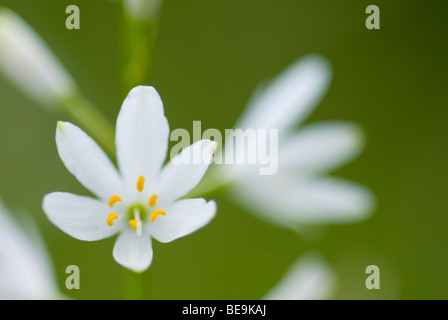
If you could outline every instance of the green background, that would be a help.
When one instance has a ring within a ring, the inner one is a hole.
[[[378,205],[373,217],[362,223],[327,227],[320,238],[311,242],[294,233],[265,223],[235,206],[224,196],[217,196],[218,214],[209,226],[192,235],[167,244],[154,243],[154,258],[152,266],[144,277],[146,296],[156,299],[258,299],[279,280],[286,269],[301,253],[311,250],[322,251],[339,276],[334,299],[447,299],[448,151],[446,147],[448,111],[447,1],[309,1],[226,0],[222,1],[192,0],[167,0],[163,6],[154,57],[154,70],[151,83],[161,94],[171,129],[185,128],[191,131],[193,120],[202,120],[202,128],[231,128],[259,82],[278,73],[300,56],[310,53],[321,53],[329,59],[334,69],[334,77],[328,93],[321,104],[307,121],[348,120],[362,124],[368,135],[368,146],[359,158],[336,172],[338,176],[356,181],[371,188],[377,196]],[[50,224],[41,209],[42,197],[49,192],[60,191],[88,194],[64,167],[57,154],[54,139],[56,120],[71,120],[62,115],[50,115],[18,91],[4,79],[0,77],[0,194],[11,208],[28,210],[38,223],[52,256],[59,285],[63,292],[76,299],[123,299],[123,270],[112,258],[113,239],[90,243],[77,241]],[[102,0],[0,0],[1,4],[13,9],[32,25],[47,42],[77,81],[83,93],[114,123],[124,97],[121,87],[120,6],[117,2]],[[81,272],[81,291],[68,291],[65,287],[65,267],[72,264],[79,265]],[[365,268],[371,264],[379,265],[381,272],[381,289],[369,291],[365,287]],[[81,30],[65,29],[65,8],[72,3],[78,5],[81,13]],[[379,6],[381,13],[381,30],[366,30],[366,7],[371,4]]]

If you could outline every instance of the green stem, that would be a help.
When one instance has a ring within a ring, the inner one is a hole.
[[[153,50],[158,28],[158,18],[156,17],[144,20],[132,17],[123,9],[122,45],[124,62],[123,69],[123,84],[124,94],[126,94],[134,87],[140,85],[148,85],[152,69]]]
[[[125,96],[133,88],[140,85],[148,85],[152,67],[153,50],[157,32],[158,24],[158,17],[157,12],[153,12],[149,15],[143,14],[143,17],[133,17],[126,11],[124,1],[123,8],[122,31],[121,35],[123,62],[122,86]],[[143,300],[145,296],[144,284],[148,283],[146,274],[139,274],[126,270],[125,279],[125,293],[126,299],[137,300]],[[145,16],[150,18],[144,19]]]
[[[113,125],[106,119],[104,115],[100,112],[87,100],[80,94],[77,92],[62,100],[60,104],[62,110],[75,120],[75,122],[79,123],[81,127],[97,141],[112,158],[115,156],[114,129]]]
[[[124,269],[124,291],[126,300],[144,300],[145,296],[144,283],[145,283],[144,278],[144,273],[137,273]]]

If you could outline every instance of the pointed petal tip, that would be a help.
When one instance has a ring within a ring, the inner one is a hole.
[[[213,153],[217,150],[218,147],[218,143],[216,141],[208,140],[209,144],[210,152]]]
[[[247,109],[240,118],[237,123],[236,127],[243,128],[276,128],[282,131],[287,131],[294,125],[298,125],[302,123],[320,103],[328,89],[332,78],[332,68],[330,62],[325,58],[317,54],[311,54],[306,56],[298,58],[290,64],[279,74],[260,89],[255,92],[250,101]]]
[[[351,140],[354,148],[359,147],[365,144],[366,140],[366,132],[365,128],[361,125],[357,123],[348,121],[327,121],[320,123],[324,126],[327,125],[328,127],[333,126],[337,128],[341,128],[340,133],[345,132],[347,136],[351,137]]]
[[[57,121],[57,133],[63,133],[61,132],[68,130],[66,129],[77,128],[80,129],[77,126],[69,122],[61,121]]]
[[[121,179],[115,166],[97,143],[86,133],[74,124],[67,122],[58,122],[55,139],[58,154],[68,171],[74,175],[83,186],[101,199],[108,201],[112,195],[116,194],[122,189]]]
[[[365,146],[367,138],[366,137],[366,131],[362,125],[352,122],[338,121],[333,124],[340,125],[343,130],[340,131],[347,137],[350,144],[350,150],[354,150],[358,149],[360,154]],[[332,123],[329,122],[330,126]]]
[[[59,131],[63,130],[64,126],[65,126],[65,122],[59,121],[57,121],[57,130]]]
[[[360,125],[356,124],[352,124],[352,126],[350,129],[352,134],[354,138],[354,143],[353,148],[362,148],[366,143],[366,132],[364,128]]]
[[[330,73],[332,72],[332,66],[329,60],[324,56],[320,54],[315,53],[313,54],[309,54],[296,60],[296,63],[302,63],[315,68],[319,68]]]
[[[203,201],[205,207],[208,209],[210,214],[208,222],[205,224],[207,224],[216,216],[217,212],[217,205],[215,201],[213,200],[208,201],[202,198],[199,199]]]

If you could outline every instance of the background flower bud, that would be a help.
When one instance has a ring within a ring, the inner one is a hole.
[[[70,95],[76,88],[76,84],[70,75],[54,55],[38,34],[20,17],[12,11],[4,7],[0,7],[0,70],[19,88],[30,97],[46,107],[50,107],[60,100]]]
[[[127,12],[133,19],[145,21],[152,20],[158,15],[162,1],[163,0],[124,0],[124,7]]]

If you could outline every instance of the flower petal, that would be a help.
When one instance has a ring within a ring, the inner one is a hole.
[[[286,167],[309,171],[329,171],[337,168],[353,159],[360,154],[364,146],[364,136],[361,127],[353,123],[345,122],[324,122],[315,124],[307,125],[301,128],[300,132],[286,142],[281,148],[279,155],[280,165]]]
[[[331,68],[328,62],[323,57],[312,55],[298,60],[291,65],[276,78],[273,81],[266,89],[259,93],[252,99],[247,108],[235,127],[245,129],[279,129],[281,134],[286,129],[297,123],[302,122],[314,109],[320,101],[327,90],[331,76]]]
[[[168,145],[169,131],[168,121],[164,115],[163,105],[159,95],[154,88],[150,87],[140,86],[131,90],[123,104],[117,120],[116,136],[117,154],[119,167],[126,184],[126,190],[135,189],[135,185],[139,177],[142,176],[150,183],[157,178],[158,173],[166,157]]]
[[[59,100],[68,96],[76,90],[77,90],[75,82],[67,71],[53,54],[48,46],[42,39],[24,20],[11,10],[0,6],[0,68],[6,76],[30,97],[38,101],[42,106],[54,108],[55,104]]]
[[[375,206],[375,199],[370,190],[358,184],[340,179],[326,177],[322,178],[299,176],[294,171],[280,170],[277,174],[272,176],[247,176],[237,182],[232,190],[232,199],[241,205],[249,211],[257,213],[258,216],[278,225],[295,228],[301,224],[324,225],[357,222],[369,217]]]
[[[149,231],[152,237],[163,243],[169,242],[192,233],[208,224],[215,215],[216,211],[216,203],[212,201],[207,203],[204,199],[188,199],[184,200],[180,200],[165,208],[166,214],[165,216],[159,216],[155,221],[149,225]]]
[[[160,201],[164,203],[168,203],[178,199],[185,195],[199,183],[207,170],[212,160],[215,151],[217,147],[217,143],[209,140],[201,140],[186,148],[169,162],[164,168],[161,173],[157,183],[156,192],[160,197]]]
[[[264,298],[266,300],[320,300],[327,299],[330,295],[335,285],[336,279],[335,273],[321,255],[314,253],[307,253],[297,259],[289,269],[284,277],[268,292]]]
[[[0,299],[8,300],[11,299],[47,299],[61,297],[54,278],[51,263],[40,236],[37,232],[34,225],[29,225],[28,230],[21,228],[12,218],[0,199]]]
[[[119,264],[135,272],[143,272],[151,265],[153,254],[150,236],[144,234],[138,237],[137,232],[131,231],[126,231],[117,238],[113,251],[113,257]]]
[[[70,123],[64,122],[58,122],[56,133],[56,141],[58,152],[67,169],[75,176],[82,185],[99,197],[104,200],[108,200],[112,195],[120,193],[121,189],[121,180],[116,169],[110,160],[102,150],[86,133],[76,126]]]
[[[94,241],[103,239],[112,236],[118,232],[121,221],[116,220],[113,226],[107,225],[107,217],[112,212],[107,204],[96,199],[88,197],[80,196],[68,193],[53,193],[45,196],[43,202],[43,209],[49,220],[64,232],[77,239],[84,241]]]

